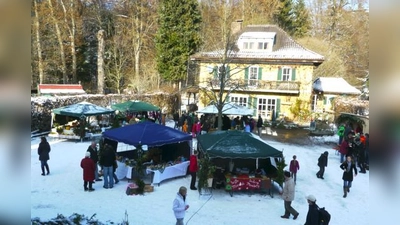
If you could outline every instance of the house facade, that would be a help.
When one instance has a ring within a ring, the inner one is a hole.
[[[197,65],[198,84],[201,90],[207,89],[211,91],[219,91],[220,87],[219,71],[225,69],[226,78],[235,81],[228,84],[224,89],[224,93],[227,97],[228,101],[254,109],[254,116],[261,115],[263,119],[270,119],[282,117],[294,118],[290,109],[298,99],[309,105],[312,99],[313,89],[313,72],[324,60],[323,56],[303,47],[292,39],[288,34],[278,27],[274,25],[250,25],[240,30],[237,34],[237,39],[235,49],[229,52],[224,59],[222,52],[218,50],[209,52],[201,52],[191,56],[190,60]],[[201,92],[199,94],[199,109],[205,107]],[[232,88],[232,84],[240,84],[240,88]]]

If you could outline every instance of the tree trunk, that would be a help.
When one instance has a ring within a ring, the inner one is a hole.
[[[97,34],[98,44],[97,66],[98,71],[97,82],[97,94],[104,94],[104,50],[105,46],[104,41],[104,30],[99,30]]]
[[[61,31],[59,27],[58,22],[54,14],[54,12],[51,0],[48,0],[49,4],[49,8],[51,13],[51,16],[53,20],[55,26],[56,32],[57,37],[60,49],[61,63],[61,69],[63,76],[63,83],[66,84],[67,82],[67,77],[66,62],[64,48],[62,39],[61,35]]]
[[[33,1],[34,5],[35,17],[34,23],[36,39],[36,48],[38,56],[38,62],[39,80],[39,84],[42,84],[44,79],[44,71],[43,64],[42,51],[40,39],[40,27],[38,11],[37,6],[38,8],[36,0]]]
[[[71,26],[69,25],[68,20],[67,11],[64,4],[63,0],[60,0],[63,9],[64,17],[65,24],[67,28],[69,34],[71,51],[72,59],[72,81],[73,83],[77,83],[76,71],[77,65],[76,53],[75,44],[75,33],[76,27],[74,17],[74,0],[70,0],[69,16],[71,20]]]

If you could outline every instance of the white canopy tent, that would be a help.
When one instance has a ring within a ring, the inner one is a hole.
[[[234,103],[226,103],[223,108],[222,110],[222,114],[227,115],[253,115],[254,111],[253,109],[250,109],[244,106],[238,105]],[[216,114],[219,112],[218,111],[215,105],[210,105],[206,107],[197,111],[198,113],[211,114]]]

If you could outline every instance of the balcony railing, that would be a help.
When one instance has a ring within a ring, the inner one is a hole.
[[[300,91],[300,83],[297,81],[274,81],[254,80],[237,80],[235,85],[239,84],[242,88],[248,91],[267,92],[289,92],[291,93]],[[220,89],[220,81],[217,79],[215,79],[211,81],[212,87],[215,91]],[[233,86],[232,83],[228,82],[226,84],[226,88],[229,88]]]

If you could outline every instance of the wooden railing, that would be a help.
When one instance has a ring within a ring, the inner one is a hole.
[[[267,92],[271,92],[276,91],[283,92],[287,91],[288,92],[299,91],[300,89],[300,83],[297,81],[274,81],[254,80],[239,80],[234,83],[239,83],[240,86],[249,91]],[[215,79],[211,81],[212,87],[214,90],[219,90],[220,86],[220,81],[217,79]],[[228,88],[233,85],[231,85],[228,81],[225,86]]]

